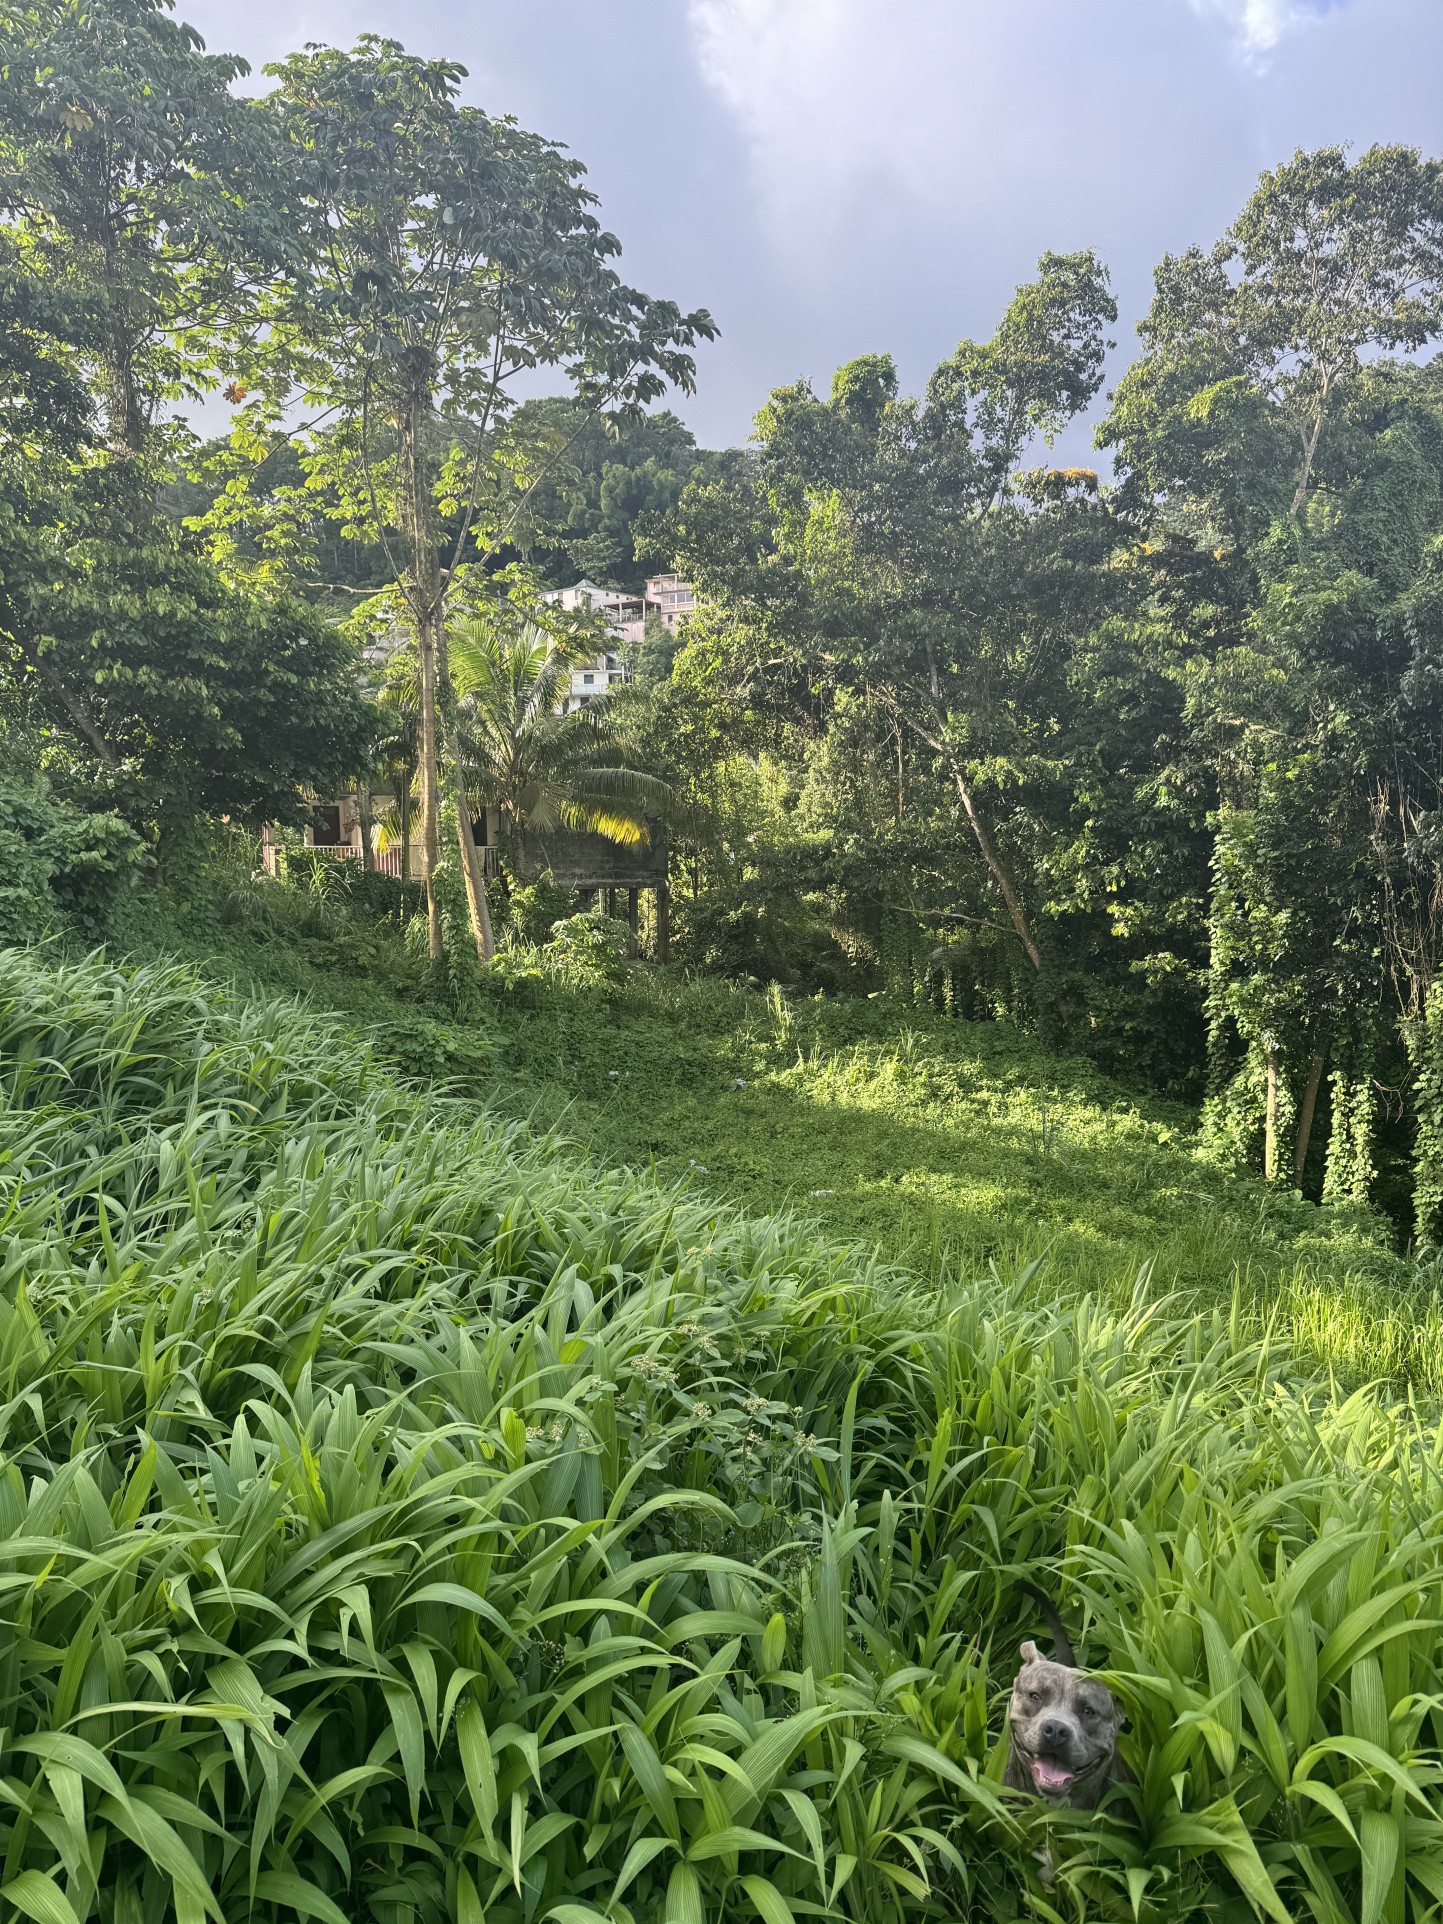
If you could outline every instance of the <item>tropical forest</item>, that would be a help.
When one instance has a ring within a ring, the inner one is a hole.
[[[1438,1924],[1443,1906],[1443,161],[1408,143],[1278,145],[1218,223],[1155,258],[1139,319],[1099,249],[1033,246],[1027,277],[920,373],[889,341],[757,391],[731,444],[706,447],[688,419],[726,312],[636,287],[581,159],[446,59],[370,32],[248,68],[157,0],[4,0],[0,63],[0,1924],[1094,1924]]]

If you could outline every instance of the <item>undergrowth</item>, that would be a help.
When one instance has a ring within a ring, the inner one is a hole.
[[[815,1222],[824,1234],[867,1244],[923,1277],[1032,1272],[1039,1301],[1093,1294],[1125,1304],[1140,1273],[1198,1303],[1242,1301],[1315,1363],[1352,1383],[1380,1378],[1443,1393],[1443,1312],[1435,1270],[1398,1255],[1386,1220],[1355,1207],[1321,1208],[1220,1166],[1199,1152],[1194,1114],[1127,1094],[1085,1059],[1056,1057],[1005,1024],[958,1021],[881,998],[796,999],[636,966],[621,981],[587,989],[523,956],[511,960],[458,1016],[408,955],[395,924],[333,896],[241,883],[213,894],[187,924],[171,916],[144,932],[146,947],[182,948],[212,972],[294,993],[346,1014],[375,1049],[417,1082],[440,1081],[498,1112],[560,1135],[598,1165],[656,1172],[761,1214],[784,1211]]]
[[[274,1000],[221,995],[178,968],[119,969],[0,953],[0,1589],[10,1633],[0,1664],[2,1902],[31,1919],[624,1923],[644,1919],[913,1919],[1310,1917],[1328,1924],[1424,1923],[1442,1898],[1443,1438],[1407,1404],[1310,1388],[1288,1344],[1220,1308],[1195,1316],[1162,1299],[1040,1305],[1028,1277],[925,1286],[877,1259],[639,1178],[582,1172],[551,1141],[398,1087],[341,1029]],[[999,1707],[1019,1634],[1036,1629],[1018,1581],[1046,1584],[1127,1706],[1129,1783],[1098,1818],[1049,1814],[1002,1791]]]

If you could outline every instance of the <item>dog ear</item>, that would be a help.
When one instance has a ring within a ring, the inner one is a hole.
[[[1033,1641],[1029,1640],[1022,1643],[1020,1647],[1020,1654],[1024,1661],[1028,1663],[1042,1660],[1037,1644]]]

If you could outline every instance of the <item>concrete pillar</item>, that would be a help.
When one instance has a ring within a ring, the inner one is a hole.
[[[669,962],[669,884],[664,881],[656,887],[656,962],[663,964]]]
[[[639,953],[639,907],[640,889],[633,887],[627,890],[627,921],[630,933],[628,952],[631,958],[635,959]]]

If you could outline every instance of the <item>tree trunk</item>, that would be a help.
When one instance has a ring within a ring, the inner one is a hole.
[[[81,703],[75,698],[62,679],[33,647],[23,643],[21,647],[25,660],[55,693],[80,732],[99,758],[111,769],[119,768],[117,756]]]
[[[660,964],[668,964],[670,952],[670,917],[669,884],[663,880],[655,889],[655,960]]]
[[[456,809],[457,831],[471,923],[479,961],[489,963],[495,955],[494,933],[489,913],[483,862],[476,844],[469,806],[459,775],[456,781]]]
[[[444,621],[438,633],[438,674],[446,734],[445,745],[450,765],[453,770],[458,842],[466,891],[469,920],[478,958],[485,965],[495,958],[494,930],[490,917],[483,862],[476,843],[470,806],[466,793],[452,694]]]
[[[1322,378],[1315,418],[1309,432],[1303,436],[1303,457],[1290,511],[1291,516],[1296,516],[1305,501],[1318,446],[1331,385],[1331,376],[1325,373]]]
[[[113,455],[129,458],[142,452],[147,425],[137,388],[135,365],[136,333],[118,254],[118,236],[110,230],[103,239],[100,272],[109,312],[100,370],[107,445]]]
[[[358,784],[357,799],[358,823],[361,836],[361,853],[363,873],[375,872],[375,857],[373,841],[374,823],[371,788],[368,782]]]
[[[919,738],[945,761],[985,865],[1003,898],[1012,927],[1035,970],[1042,970],[1042,957],[1014,883],[992,840],[990,833],[976,805],[968,784],[945,737],[946,716],[941,706],[940,679],[929,647],[930,691],[935,707],[936,731],[927,729],[913,715],[905,714],[897,702],[891,704],[895,716],[905,719]]]
[[[1315,1114],[1315,1110],[1326,1059],[1326,1051],[1318,1050],[1312,1056],[1308,1078],[1300,1110],[1295,1140],[1293,1167],[1294,1187],[1301,1188]]]
[[[989,832],[977,809],[961,772],[953,763],[952,770],[954,783],[985,864],[997,885],[1005,903],[1011,924],[1035,970],[1042,970],[1042,957],[1013,882],[993,843]]]
[[[440,810],[439,652],[442,620],[442,586],[434,523],[434,509],[424,465],[422,438],[430,402],[429,389],[416,385],[406,395],[400,423],[399,468],[402,515],[410,550],[410,601],[418,648],[420,728],[419,770],[422,825],[422,877],[427,894],[428,950],[433,962],[442,959],[443,933],[436,877],[440,856],[439,828]]]
[[[436,873],[439,863],[439,762],[435,622],[434,615],[417,622],[417,638],[420,661],[421,750],[422,876],[426,891],[428,924],[428,952],[433,962],[442,959],[443,937]]]
[[[145,423],[134,384],[132,346],[127,338],[118,335],[111,342],[104,361],[103,378],[107,444],[114,455],[129,458],[143,451]]]
[[[410,770],[405,770],[397,799],[397,806],[401,837],[400,856],[400,876],[403,882],[409,883],[411,879],[411,800],[410,789],[412,774]]]
[[[1271,1183],[1276,1179],[1277,1167],[1279,1097],[1280,1091],[1280,1063],[1277,1045],[1269,1039],[1267,1043],[1267,1071],[1264,1160],[1264,1179]]]

